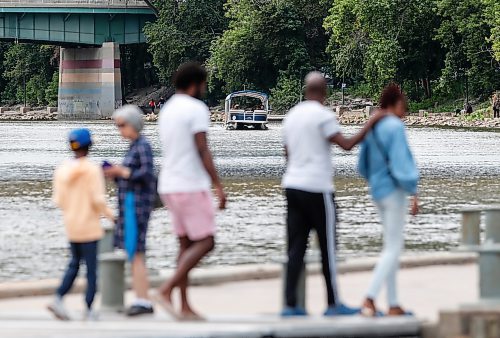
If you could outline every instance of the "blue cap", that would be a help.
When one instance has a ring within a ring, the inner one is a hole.
[[[78,150],[82,148],[90,146],[92,143],[91,134],[89,130],[85,128],[80,128],[82,129],[75,129],[70,132],[69,136],[69,140],[71,148],[74,151]]]

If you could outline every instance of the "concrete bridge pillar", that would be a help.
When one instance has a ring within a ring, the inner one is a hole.
[[[99,48],[61,48],[60,59],[59,87],[58,98],[58,119],[97,119],[110,117],[115,109],[122,105],[122,99],[119,45],[112,42],[106,42]]]

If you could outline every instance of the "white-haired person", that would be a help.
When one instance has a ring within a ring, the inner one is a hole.
[[[130,147],[121,165],[112,165],[103,163],[105,176],[115,180],[118,190],[119,215],[117,219],[115,230],[115,246],[126,251],[131,265],[133,288],[137,298],[127,310],[127,316],[135,316],[154,313],[153,307],[148,295],[149,285],[147,270],[145,261],[146,243],[146,237],[150,215],[153,209],[156,196],[156,178],[153,165],[153,154],[150,144],[141,133],[144,125],[142,112],[137,106],[125,105],[114,112],[113,119],[122,137],[130,142]]]

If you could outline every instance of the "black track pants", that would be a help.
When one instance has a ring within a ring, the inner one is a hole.
[[[335,306],[338,299],[337,293],[336,276],[335,244],[336,234],[336,213],[333,193],[314,193],[292,189],[286,189],[287,206],[288,259],[286,289],[286,298],[287,306],[291,307],[295,307],[297,302],[296,290],[298,281],[302,268],[308,241],[309,234],[311,229],[315,229],[317,233],[321,250],[322,262],[322,269],[326,284],[327,296],[329,306]]]

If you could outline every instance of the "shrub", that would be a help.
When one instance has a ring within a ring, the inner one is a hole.
[[[301,81],[294,77],[288,76],[282,73],[279,78],[277,84],[275,88],[271,89],[271,102],[274,113],[279,114],[284,114],[293,106],[300,101],[301,92],[302,90],[301,85]]]

